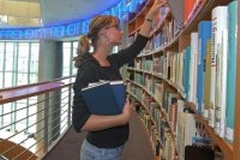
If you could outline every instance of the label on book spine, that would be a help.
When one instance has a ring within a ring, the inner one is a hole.
[[[226,127],[226,133],[225,131],[226,134],[225,135],[226,139],[232,143],[233,143],[234,135],[234,130],[231,128]]]

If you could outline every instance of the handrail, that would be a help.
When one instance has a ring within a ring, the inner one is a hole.
[[[70,80],[76,76],[74,74],[73,76],[69,76],[57,78],[51,80],[39,82],[35,83],[22,85],[18,86],[9,87],[7,88],[0,89],[0,93],[3,91],[7,91],[9,90],[22,88],[26,87],[39,85],[41,84],[45,84],[50,82],[54,82],[59,81],[57,82],[61,81],[65,82],[65,80]]]
[[[70,80],[74,78],[74,76],[70,76],[72,77],[68,77],[58,78],[51,81],[46,81],[32,84],[28,85],[24,85],[15,87],[8,88],[6,89],[0,90],[0,104],[1,104],[18,100],[23,98],[27,98],[27,97],[41,94],[47,91],[49,91],[61,88],[67,85],[72,84],[66,80]]]

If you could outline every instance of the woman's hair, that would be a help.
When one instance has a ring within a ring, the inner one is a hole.
[[[93,18],[91,22],[90,21],[89,29],[88,33],[85,35],[81,36],[78,42],[77,54],[78,56],[81,55],[88,53],[89,53],[90,47],[92,46],[95,51],[97,46],[96,46],[98,38],[98,34],[101,29],[110,25],[113,23],[119,23],[119,18],[115,16],[107,15],[101,15],[99,16],[95,16],[97,17]]]

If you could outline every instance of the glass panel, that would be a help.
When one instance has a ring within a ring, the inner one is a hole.
[[[18,72],[17,81],[17,85],[21,85],[28,84],[28,76],[27,72],[28,74],[29,64],[28,62],[29,58],[29,44],[27,43],[19,43],[18,59],[18,63],[16,64],[18,64],[17,68]]]
[[[28,84],[28,74],[26,73],[18,73],[17,84],[17,86],[21,85]]]
[[[3,67],[4,57],[4,43],[0,43],[0,72],[3,71]]]
[[[5,67],[5,71],[10,71],[12,72],[14,68],[13,69],[14,55],[14,44],[12,43],[6,43],[6,58],[5,62],[6,60]]]
[[[18,65],[17,69],[19,73],[27,73],[29,68],[28,62],[29,58],[29,44],[27,43],[19,43],[18,59]],[[27,81],[26,82],[27,84]]]
[[[12,79],[13,77],[13,73],[11,72],[5,72],[4,83],[4,85],[5,83],[4,88],[12,87],[13,85]]]
[[[32,43],[31,47],[30,62],[30,83],[34,83],[38,82],[38,67],[39,51],[39,44],[37,43]]]
[[[33,83],[37,83],[38,81],[38,74],[36,72],[35,74],[31,74],[29,75],[30,81],[29,83],[32,84]]]
[[[4,70],[3,72],[4,67],[3,69],[4,63],[4,43],[0,43],[0,89],[3,88],[3,76]]]
[[[64,59],[63,66],[63,76],[68,76],[75,75],[77,71],[77,69],[74,65],[73,57],[74,57],[78,56],[76,55],[76,51],[78,46],[78,42],[76,41],[74,42],[64,42],[63,45],[63,61]]]
[[[63,76],[70,76],[70,64],[71,52],[71,48],[65,47],[67,48],[64,47],[63,50]],[[64,46],[68,46],[69,45],[64,45]]]
[[[73,52],[72,57],[75,57],[77,54],[76,53],[78,45],[78,44],[77,40],[76,42],[73,42]],[[72,75],[75,75],[77,73],[77,69],[74,65],[74,61],[71,62],[72,68]]]
[[[71,42],[64,42],[63,44],[63,48],[71,48]]]

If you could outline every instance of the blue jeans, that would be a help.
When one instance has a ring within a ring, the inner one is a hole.
[[[81,151],[80,160],[120,160],[120,157],[122,152],[124,148],[124,146],[122,146],[115,148],[99,148],[91,144],[85,139],[83,142],[81,149]]]

